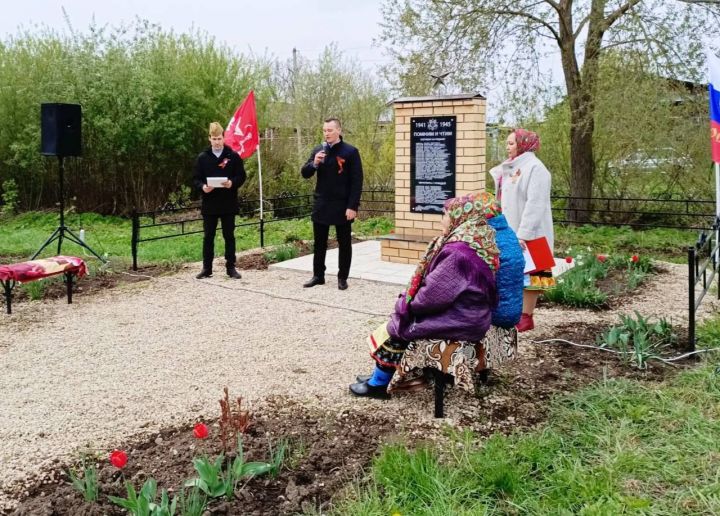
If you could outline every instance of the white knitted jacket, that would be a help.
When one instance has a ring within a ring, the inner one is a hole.
[[[496,196],[500,197],[502,211],[510,226],[520,240],[532,240],[543,236],[547,238],[549,246],[553,250],[554,236],[550,196],[551,186],[551,176],[548,170],[533,152],[526,152],[511,160],[507,160],[489,171],[495,182]]]

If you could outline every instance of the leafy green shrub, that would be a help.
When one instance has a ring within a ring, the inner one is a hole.
[[[77,471],[73,469],[71,469],[67,472],[73,486],[82,494],[85,501],[92,502],[96,501],[98,497],[98,492],[97,469],[95,465],[85,466],[85,461],[83,458],[82,465],[82,475],[79,475]]]
[[[291,244],[285,244],[275,249],[264,254],[266,260],[271,263],[275,263],[285,261],[297,257],[298,253],[298,248]]]
[[[574,268],[564,274],[556,280],[556,286],[544,293],[547,300],[556,303],[569,306],[576,307],[602,308],[607,306],[607,302],[608,296],[596,287],[594,281],[596,279],[588,275],[582,270],[578,268]]]
[[[168,197],[168,202],[165,207],[172,209],[187,208],[191,203],[191,190],[189,186],[185,185],[181,185],[178,190],[170,193]]]
[[[177,505],[177,499],[175,496],[171,503],[166,490],[162,490],[160,502],[156,504],[157,492],[157,483],[153,478],[149,478],[144,484],[138,494],[130,482],[126,481],[127,498],[109,496],[110,501],[117,505],[126,509],[132,516],[174,516]]]
[[[183,489],[178,497],[178,504],[180,509],[180,513],[184,516],[202,516],[205,510],[207,503],[207,497],[198,487],[193,487],[188,493]]]
[[[624,361],[640,369],[646,369],[648,360],[654,358],[659,358],[663,349],[677,342],[677,336],[670,323],[663,317],[654,322],[635,311],[635,317],[624,315],[620,316],[621,324],[608,329],[598,339],[598,343],[601,347],[605,347],[619,351]]]
[[[8,217],[14,215],[17,211],[19,202],[18,189],[18,185],[14,179],[8,179],[2,183],[2,197],[1,195],[2,205],[0,208],[0,217]]]
[[[278,471],[282,463],[285,447],[281,445],[273,460],[273,463],[259,462],[245,462],[244,457],[241,438],[238,437],[237,455],[232,463],[228,463],[224,471],[225,456],[221,453],[212,463],[207,457],[193,459],[193,465],[200,477],[189,480],[185,483],[185,487],[195,487],[199,489],[209,497],[214,498],[224,496],[228,499],[232,499],[238,482],[244,479]]]
[[[594,256],[588,247],[587,253],[579,253],[573,257],[571,248],[567,254],[574,259],[575,266],[556,279],[556,286],[546,292],[545,296],[547,300],[560,304],[576,307],[582,307],[599,309],[607,307],[609,294],[597,287],[597,282],[606,278],[612,272],[622,274],[627,290],[633,290],[643,283],[652,269],[652,262],[649,257],[635,255],[627,256],[618,254],[610,256],[600,254]]]

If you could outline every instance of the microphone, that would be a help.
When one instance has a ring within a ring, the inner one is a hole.
[[[324,152],[327,153],[329,149],[329,146],[327,142],[325,141],[324,140],[321,144],[323,153]],[[322,161],[323,163],[324,161],[324,157]]]

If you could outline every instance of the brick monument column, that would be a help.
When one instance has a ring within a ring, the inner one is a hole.
[[[401,98],[393,101],[395,124],[395,233],[381,237],[381,256],[383,261],[412,264],[417,262],[424,252],[429,241],[441,232],[442,205],[445,199],[485,190],[486,99],[478,94],[459,94],[438,96]]]

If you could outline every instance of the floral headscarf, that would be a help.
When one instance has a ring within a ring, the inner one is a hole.
[[[495,243],[495,230],[487,224],[486,219],[494,217],[499,211],[499,204],[488,201],[488,194],[482,193],[448,199],[443,206],[450,219],[449,233],[437,237],[430,242],[414,273],[407,290],[406,299],[408,303],[415,297],[430,264],[435,257],[446,244],[453,242],[466,242],[490,268],[494,272],[499,268],[499,250]]]
[[[501,206],[492,193],[488,192],[482,192],[475,195],[475,199],[482,201],[482,212],[485,218],[486,219],[490,219],[502,213]]]
[[[540,140],[538,136],[535,132],[520,128],[513,130],[515,136],[518,155],[528,152],[535,152],[539,150],[540,146]]]

